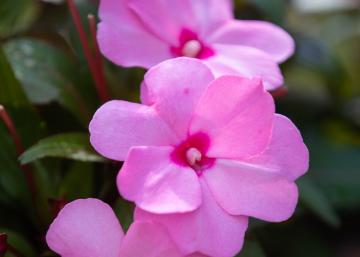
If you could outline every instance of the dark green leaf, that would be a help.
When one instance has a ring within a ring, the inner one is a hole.
[[[12,118],[19,133],[21,137],[23,145],[26,147],[30,145],[40,138],[43,133],[43,125],[40,119],[31,104],[28,100],[22,88],[16,78],[11,67],[8,62],[4,53],[1,46],[0,48],[0,104],[4,106],[7,110]]]
[[[330,202],[318,186],[314,185],[310,178],[306,177],[302,177],[298,182],[300,191],[300,198],[307,207],[317,215],[324,221],[331,226],[336,227],[340,225],[340,220]]]
[[[1,0],[0,9],[0,37],[6,37],[12,35],[16,33],[24,30],[31,26],[32,24],[38,16],[39,12],[39,4],[37,1],[29,0]]]
[[[253,2],[270,20],[278,24],[283,24],[285,13],[285,1],[283,0],[248,0],[249,2]]]
[[[80,162],[75,162],[67,172],[60,186],[60,190],[59,195],[64,198],[68,200],[74,200],[80,198],[84,198],[92,196],[94,177],[93,167],[90,163]]]
[[[32,103],[39,104],[45,104],[54,101],[58,102],[73,113],[83,120],[89,117],[90,115],[86,105],[74,85],[75,70],[75,66],[65,52],[43,41],[23,38],[10,41],[4,46],[5,51],[18,79],[22,84],[24,89]]]
[[[258,241],[250,240],[246,240],[244,244],[243,248],[239,254],[235,257],[266,257],[266,256],[263,250]]]
[[[101,162],[105,160],[102,157],[96,154],[89,143],[89,136],[84,133],[65,133],[49,137],[41,140],[26,151],[20,156],[20,160],[22,164],[26,164],[42,158],[49,157],[54,157],[65,158],[82,161],[97,162]]]
[[[3,228],[0,227],[0,233],[6,233],[8,237],[7,241],[10,246],[14,248],[23,256],[29,257],[33,257],[38,256],[38,255],[33,247],[28,241],[28,240],[21,235],[13,231]],[[4,255],[7,256],[11,256],[9,255]]]

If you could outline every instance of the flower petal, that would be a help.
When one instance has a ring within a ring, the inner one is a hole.
[[[194,134],[199,132],[207,134],[211,138],[211,143],[207,155],[208,157],[221,158],[247,158],[252,156],[258,154],[265,149],[270,139],[274,112],[274,105],[273,100],[270,94],[264,90],[260,80],[255,78],[251,80],[235,76],[224,76],[215,80],[208,88],[201,98],[195,110],[190,128],[190,133]]]
[[[204,180],[200,177],[200,181],[203,195],[202,205],[196,210],[189,213],[180,214],[156,215],[149,213],[137,208],[135,212],[135,220],[152,220],[163,224],[168,230],[176,243],[184,254],[190,254],[196,252],[211,256],[222,257],[233,257],[242,247],[244,236],[248,223],[247,217],[241,216],[233,216],[225,212],[215,201]]]
[[[141,27],[137,27],[127,26],[123,23],[117,24],[106,22],[101,22],[98,26],[97,38],[101,52],[110,60],[116,64],[127,67],[138,66],[146,68],[149,68],[162,61],[172,57],[170,47],[164,42],[154,36]]]
[[[145,75],[145,81],[142,86],[142,101],[148,103],[152,103],[154,107],[165,122],[175,131],[179,138],[184,139],[187,134],[189,124],[193,111],[198,100],[209,84],[214,78],[207,66],[197,59],[182,57],[163,62],[149,70]]]
[[[158,224],[151,222],[134,222],[130,227],[122,243],[119,257],[183,257],[175,244],[171,239],[169,234],[164,227]]]
[[[219,44],[214,44],[213,48],[216,53],[215,55],[203,61],[211,68],[211,69],[215,76],[218,77],[222,75],[238,75],[250,78],[258,77],[262,78],[266,90],[273,90],[279,87],[283,84],[283,77],[276,61],[269,55],[255,48],[244,46],[225,45]]]
[[[123,167],[119,173],[117,183],[120,193],[127,199],[135,202],[141,208],[147,211],[155,213],[167,213],[188,212],[197,208],[201,203],[201,195],[200,186],[198,182],[197,176],[194,170],[188,167],[182,167],[174,163],[169,159],[173,148],[169,147],[135,147],[131,149]]]
[[[209,42],[221,44],[240,45],[256,48],[268,54],[277,62],[283,62],[294,53],[295,45],[294,41],[288,33],[281,28],[271,23],[262,21],[243,21],[233,20],[228,22],[212,34],[209,40]]]
[[[172,144],[178,142],[174,134],[154,110],[150,107],[138,104],[122,101],[118,101],[114,100],[106,103],[98,109],[89,125],[90,137],[91,145],[100,153],[108,158],[121,161],[124,160],[130,148],[134,146],[145,146],[150,145],[159,146]]]
[[[51,225],[47,233],[46,238],[47,243],[51,249],[63,257],[119,257],[120,247],[124,235],[119,222],[110,206],[99,200],[95,199],[80,199],[72,202],[66,205],[60,212]]]
[[[245,161],[254,165],[261,166],[266,170],[271,170],[287,178],[288,180],[293,181],[304,174],[308,170],[309,160],[309,153],[307,148],[303,141],[300,133],[293,123],[286,117],[278,114],[275,114],[274,125],[271,141],[266,151],[260,155]]]
[[[218,1],[220,0],[196,0],[198,1],[188,0],[192,2],[191,3],[192,9],[198,25],[197,30],[200,35],[204,37],[204,39],[217,28],[221,25],[230,20],[233,19],[233,11],[232,0]]]
[[[260,167],[242,162],[231,161],[227,160],[218,160],[216,164],[205,172],[204,175],[210,189],[218,203],[228,212],[234,215],[243,215],[257,218],[268,221],[278,222],[286,220],[294,213],[298,197],[298,191],[295,183],[289,181],[285,178],[273,172]]]

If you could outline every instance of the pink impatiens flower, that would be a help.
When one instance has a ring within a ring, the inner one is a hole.
[[[46,241],[51,249],[63,257],[184,257],[177,248],[164,227],[153,222],[136,222],[132,224],[125,235],[118,220],[110,206],[100,200],[94,199],[80,199],[67,204],[60,212],[57,217],[51,225],[46,236]],[[193,254],[186,257],[205,257],[204,255],[198,254]]]
[[[279,222],[287,219],[293,214],[298,198],[298,192],[294,181],[306,172],[308,165],[308,152],[299,132],[289,119],[274,112],[274,103],[270,94],[264,89],[260,79],[249,79],[228,75],[215,79],[209,68],[200,61],[192,58],[183,57],[166,61],[152,68],[146,73],[141,92],[142,104],[131,103],[123,101],[111,101],[103,105],[95,114],[90,124],[91,143],[99,153],[109,158],[125,162],[118,176],[117,185],[122,196],[136,203],[137,207],[135,220],[155,220],[165,226],[180,249],[185,254],[200,252],[209,256],[222,257],[234,256],[241,248],[249,216],[269,221]]]
[[[287,59],[294,52],[294,41],[285,31],[273,24],[262,21],[245,21],[235,20],[233,16],[231,0],[116,0],[101,0],[99,14],[101,21],[98,27],[98,40],[102,53],[113,62],[119,65],[128,67],[135,66],[149,68],[166,59],[183,56],[191,57],[200,59],[210,67],[215,76],[226,75],[241,75],[245,77],[262,77],[266,90],[273,90],[283,84],[283,79],[278,64]]]

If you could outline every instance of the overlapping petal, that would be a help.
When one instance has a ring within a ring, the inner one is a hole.
[[[194,252],[199,252],[206,255],[220,257],[233,257],[242,247],[245,232],[247,228],[248,221],[248,217],[228,215],[215,201],[204,180],[200,178],[202,193],[202,204],[197,210],[189,213],[179,214],[157,215],[149,213],[137,208],[135,212],[135,220],[152,220],[162,224],[167,228],[171,236],[184,254],[190,254]]]
[[[258,77],[262,78],[266,90],[274,90],[283,84],[283,77],[279,67],[275,60],[269,55],[262,51],[252,47],[236,45],[213,44],[213,49],[217,53],[213,56],[203,61],[209,66],[216,77],[223,75],[238,75],[250,78]]]
[[[121,246],[120,253],[117,257],[183,257],[175,244],[171,239],[169,234],[164,227],[158,224],[151,222],[136,222],[131,225],[124,238]]]
[[[239,45],[252,47],[260,50],[268,54],[277,62],[283,62],[293,54],[295,47],[294,41],[288,33],[281,28],[271,23],[262,21],[247,21],[231,20],[222,26],[211,35],[208,40],[210,43],[220,44]]]
[[[180,31],[184,28],[193,29],[196,24],[191,9],[191,4],[188,0],[174,1],[154,0],[150,1],[136,0],[128,0],[128,7],[132,10],[148,29],[150,31],[159,38],[172,45],[176,45],[178,42],[178,38]]]
[[[159,116],[153,108],[143,105],[122,101],[118,101],[114,100],[106,103],[97,110],[89,126],[90,136],[90,140],[94,148],[105,157],[116,160],[124,160],[129,150],[132,146],[155,145],[153,146],[171,145],[179,141],[173,132]]]
[[[112,24],[107,22],[101,22],[98,26],[97,38],[101,52],[109,59],[116,64],[127,67],[137,66],[149,68],[162,61],[172,57],[172,55],[168,45],[144,29],[140,28],[135,28],[116,24]]]
[[[130,151],[125,163],[118,176],[117,184],[120,192],[126,199],[133,201],[141,208],[152,213],[177,213],[193,211],[201,204],[201,191],[197,176],[192,168],[180,166],[171,161],[170,155],[173,150],[173,147],[134,147]]]
[[[183,57],[166,61],[154,67],[147,72],[142,87],[142,93],[141,97],[143,102],[150,103],[157,111],[163,120],[175,131],[179,138],[183,139],[187,136],[187,132],[191,117],[198,100],[214,77],[208,67],[200,61],[192,58]]]
[[[197,22],[197,26],[196,30],[200,36],[206,39],[210,33],[225,23],[233,18],[232,0],[226,0],[222,1],[214,0],[197,0],[199,1],[187,0],[191,1],[191,5],[193,14]]]
[[[51,249],[63,257],[119,257],[120,250],[120,246],[124,236],[122,229],[111,207],[97,199],[82,199],[70,203],[63,208],[51,225],[46,236],[46,241]]]
[[[298,198],[298,191],[294,182],[290,182],[284,177],[270,170],[266,170],[266,167],[258,166],[242,162],[227,160],[218,160],[216,164],[204,173],[205,178],[214,197],[219,204],[229,213],[235,215],[242,215],[254,217],[268,221],[278,222],[286,220],[294,213]]]
[[[287,178],[288,180],[293,181],[304,174],[308,170],[309,160],[309,154],[299,131],[291,121],[286,117],[279,114],[275,114],[272,136],[270,143],[266,150],[260,155],[245,161],[248,163],[258,166],[264,167],[264,169],[275,172]]]
[[[274,112],[274,104],[271,95],[265,91],[259,79],[248,79],[235,76],[223,76],[212,82],[202,97],[201,97],[194,113],[190,128],[190,133],[193,134],[199,132],[205,133],[210,137],[211,143],[207,155],[216,158],[246,158],[260,153],[265,149],[270,139],[271,135]]]

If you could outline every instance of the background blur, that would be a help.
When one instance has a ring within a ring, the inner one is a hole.
[[[66,4],[61,0],[0,0],[0,104],[4,106],[14,122],[26,152],[19,157],[21,150],[16,148],[4,124],[0,119],[0,233],[7,233],[10,249],[5,256],[54,256],[46,247],[44,236],[49,224],[61,206],[68,201],[83,197],[98,197],[111,204],[116,210],[123,226],[127,228],[132,218],[132,205],[119,198],[115,186],[114,179],[121,164],[106,161],[93,152],[88,142],[87,125],[92,115],[100,103],[82,51],[81,45]],[[237,17],[243,19],[260,19],[274,22],[289,31],[296,39],[297,49],[295,56],[282,66],[289,92],[287,96],[277,98],[277,111],[290,117],[300,129],[311,154],[310,169],[307,175],[299,180],[300,192],[300,202],[295,217],[281,224],[264,223],[252,220],[245,247],[239,257],[360,257],[360,6],[357,0],[237,0],[235,4]],[[106,62],[106,78],[113,98],[138,101],[139,85],[144,71],[140,69],[123,69]],[[97,14],[97,1],[83,0],[76,3],[86,25],[88,13]],[[24,174],[33,174],[37,191],[35,195],[30,193]]]

